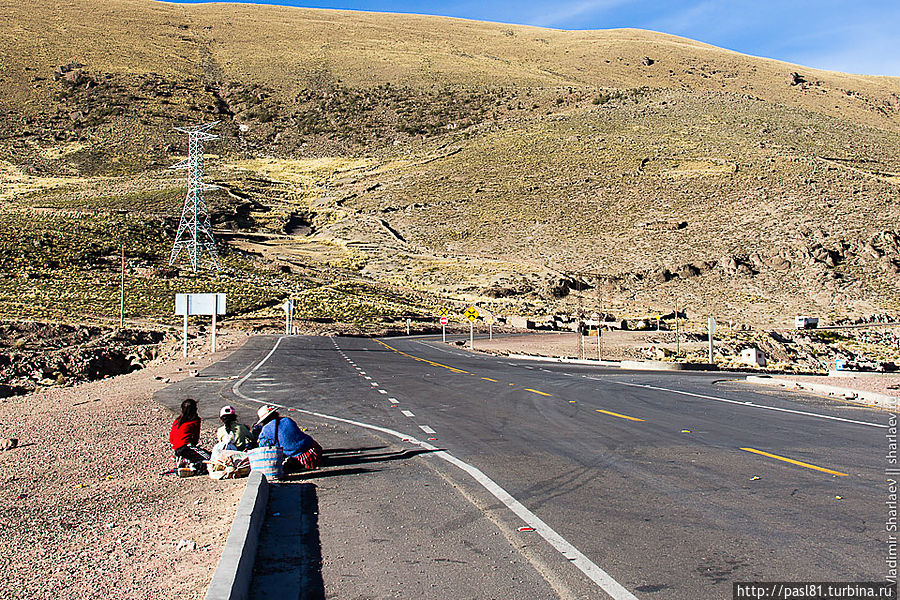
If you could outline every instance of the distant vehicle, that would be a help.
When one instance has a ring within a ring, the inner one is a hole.
[[[819,319],[815,317],[803,316],[795,316],[795,325],[796,329],[814,329],[818,327],[818,323]]]

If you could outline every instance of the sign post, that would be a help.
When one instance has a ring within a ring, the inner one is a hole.
[[[708,320],[708,337],[709,345],[708,349],[709,355],[709,363],[714,365],[714,345],[713,338],[716,328],[716,322],[714,318],[710,316]]]
[[[411,320],[412,319],[408,318],[406,320],[406,331],[408,337],[410,334],[410,328]]]
[[[449,321],[449,311],[446,307],[442,307],[439,309],[440,321],[442,328],[442,341],[446,344],[446,326]]]
[[[282,306],[282,307],[285,312],[285,335],[289,335],[291,331],[293,313],[294,303],[293,299],[287,299]]]
[[[183,356],[187,358],[188,316],[193,315],[212,315],[212,323],[211,348],[214,353],[216,349],[217,315],[226,315],[226,293],[195,293],[193,294],[175,294],[175,315],[184,315],[183,330],[183,343],[182,348]]]
[[[598,323],[597,334],[598,342],[597,340],[598,349],[598,362],[602,361],[602,355],[601,332],[601,328]]]
[[[474,349],[474,321],[478,318],[479,314],[477,310],[474,306],[471,306],[466,310],[465,315],[470,322],[470,349]]]

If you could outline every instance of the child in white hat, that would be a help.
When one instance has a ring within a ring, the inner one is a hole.
[[[217,438],[220,443],[229,438],[231,443],[240,451],[245,451],[253,447],[253,439],[247,426],[237,422],[236,410],[233,406],[227,405],[220,409],[220,419],[223,424],[217,431]]]

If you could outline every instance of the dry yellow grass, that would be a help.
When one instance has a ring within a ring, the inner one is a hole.
[[[451,84],[532,87],[580,86],[598,88],[642,87],[739,93],[881,127],[900,124],[900,79],[828,72],[737,53],[676,36],[640,30],[565,31],[437,17],[234,4],[177,5],[143,0],[69,0],[65,3],[42,0],[25,3],[0,1],[0,44],[8,69],[3,79],[7,99],[19,104],[29,98],[32,74],[47,75],[58,65],[74,61],[87,64],[92,70],[131,73],[153,72],[176,78],[185,76],[265,83],[290,101],[299,89],[340,82],[351,87],[385,83],[417,87]],[[799,71],[809,84],[792,86],[787,83],[791,72]],[[645,55],[655,62],[650,66],[641,64]]]
[[[177,219],[184,181],[160,172],[183,152],[184,140],[171,126],[219,119],[221,140],[209,146],[209,178],[230,187],[230,197],[210,195],[220,226],[231,233],[232,246],[262,253],[265,262],[282,255],[299,273],[321,268],[356,281],[357,277],[474,300],[491,290],[529,289],[500,301],[544,309],[546,283],[568,270],[599,271],[612,277],[602,290],[609,307],[669,306],[675,296],[734,315],[823,309],[837,313],[892,306],[900,255],[890,237],[900,216],[897,203],[900,79],[826,72],[740,54],[670,35],[628,29],[572,32],[432,17],[229,4],[185,5],[129,0],[12,3],[0,0],[0,49],[6,62],[0,77],[0,122],[12,132],[0,146],[0,196],[28,206],[134,208]],[[54,69],[71,62],[86,65],[82,83],[52,81]],[[93,174],[116,175],[108,180],[84,177]]]

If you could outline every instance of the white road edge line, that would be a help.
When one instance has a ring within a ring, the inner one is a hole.
[[[606,380],[608,382],[631,387],[635,387],[667,392],[710,400],[750,407],[794,414],[818,418],[838,421],[880,428],[888,428],[888,425],[855,420],[809,412],[757,404],[752,402],[732,400],[706,395],[643,384],[639,384],[610,380]]]
[[[457,458],[448,452],[413,437],[388,428],[298,408],[294,408],[295,411],[384,433],[419,446],[467,473],[522,520],[605,592],[614,600],[638,600],[638,598],[582,553],[575,547],[505,490],[476,467]],[[248,378],[272,356],[282,341],[283,335],[278,340],[268,355],[231,388],[235,394],[245,400],[262,404],[267,404],[263,401],[249,397],[240,392],[239,387]],[[280,408],[288,408],[282,405],[272,404]]]

